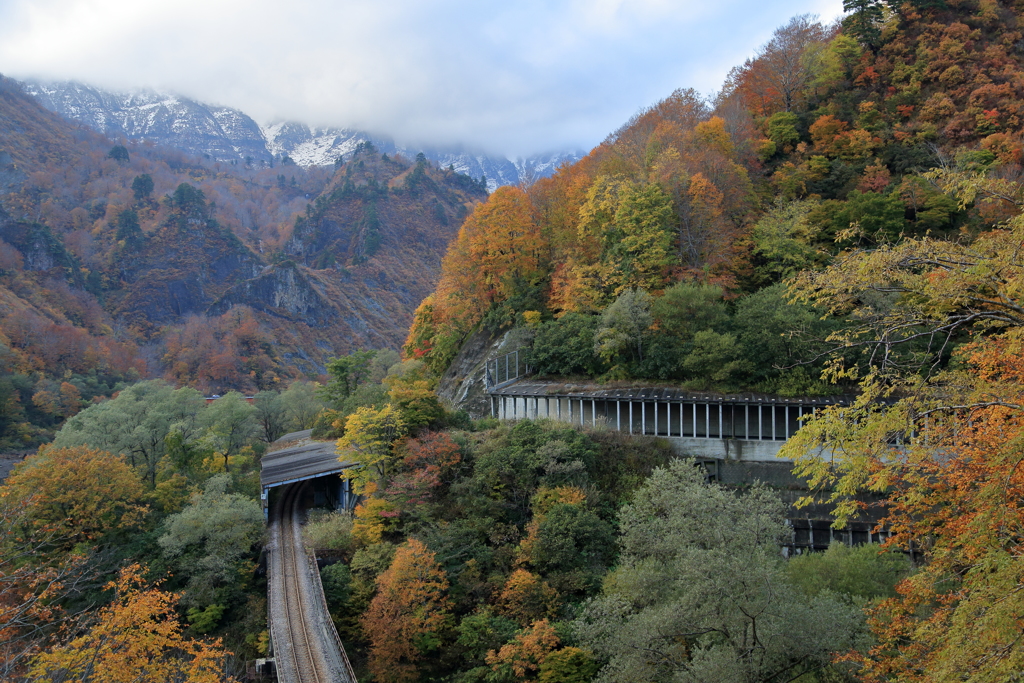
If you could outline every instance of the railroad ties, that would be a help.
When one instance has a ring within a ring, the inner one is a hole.
[[[303,515],[302,499],[307,481],[286,486],[271,516],[269,552],[269,587],[270,629],[278,680],[282,683],[356,683],[356,679],[328,613],[319,581],[313,575],[316,564],[303,548],[301,530]]]

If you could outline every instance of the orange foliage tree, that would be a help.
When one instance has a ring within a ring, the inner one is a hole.
[[[383,683],[400,683],[417,680],[418,676],[416,665],[423,655],[439,646],[438,632],[449,620],[449,604],[446,595],[449,583],[433,552],[415,538],[410,540],[398,549],[390,567],[377,578],[377,593],[359,622],[370,641],[369,667],[375,678]]]
[[[49,683],[72,681],[107,683],[217,683],[225,679],[222,674],[224,659],[231,654],[223,648],[219,639],[207,642],[185,638],[176,614],[177,594],[165,592],[156,587],[147,588],[144,578],[145,567],[135,564],[122,569],[118,577],[106,586],[116,592],[112,603],[100,609],[93,623],[80,636],[33,659],[30,671],[31,680]]]
[[[66,550],[77,544],[91,542],[110,530],[135,528],[141,524],[147,509],[143,502],[143,484],[135,470],[120,456],[86,447],[57,448],[42,447],[38,454],[25,460],[0,488],[0,501],[4,504],[25,504],[24,519],[30,525],[26,532],[45,529],[58,531],[62,549]]]
[[[535,284],[543,277],[547,245],[534,218],[529,198],[520,188],[506,186],[497,189],[487,202],[478,205],[466,220],[442,262],[442,275],[434,298],[435,314],[441,324],[454,325],[464,331],[476,323],[492,303],[508,299],[526,284]]]
[[[561,643],[553,627],[547,619],[541,619],[517,634],[513,641],[504,645],[497,651],[490,651],[485,659],[495,672],[511,672],[515,679],[522,681],[536,680],[534,676],[541,668],[547,658]]]
[[[860,376],[861,393],[852,405],[824,410],[787,442],[782,455],[795,456],[798,472],[830,493],[842,520],[862,506],[856,494],[867,489],[885,496],[889,512],[886,522],[896,534],[889,543],[922,551],[926,562],[920,571],[897,586],[899,595],[873,609],[871,625],[879,644],[866,654],[850,656],[862,665],[867,681],[1010,680],[1024,667],[1024,646],[1020,637],[1024,576],[1019,559],[1024,550],[1024,352],[1024,269],[1018,256],[1024,236],[1024,217],[1020,216],[966,244],[927,239],[905,240],[899,245],[845,255],[823,272],[802,274],[794,292],[835,312],[850,312],[859,325],[836,334],[833,340],[844,349],[829,370],[836,377]],[[932,175],[958,190],[962,201],[998,191],[1005,198],[1005,183],[942,173]],[[954,354],[955,362],[945,370],[920,366],[923,349],[932,363],[958,335],[972,335]],[[858,367],[848,366],[849,349],[864,348],[867,360]],[[939,340],[936,347],[903,352],[903,347],[926,339]],[[872,305],[870,297],[879,290],[891,298],[885,307]]]

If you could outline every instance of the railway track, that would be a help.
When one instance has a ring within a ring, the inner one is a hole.
[[[312,575],[314,567],[302,544],[301,531],[304,484],[294,484],[285,488],[279,503],[275,506],[271,520],[269,599],[270,607],[270,623],[278,680],[282,683],[357,683],[327,612],[321,587]]]

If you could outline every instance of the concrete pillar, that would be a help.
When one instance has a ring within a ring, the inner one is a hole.
[[[633,433],[633,403],[631,399],[629,405],[629,434],[632,435]]]
[[[621,432],[621,402],[616,398],[616,429]]]
[[[771,437],[773,441],[776,439],[776,421],[775,404],[771,404]]]
[[[723,427],[724,423],[723,418],[723,405],[721,402],[718,404],[719,412],[719,427],[718,438],[720,439],[724,438],[724,434]]]
[[[641,434],[646,436],[646,401],[641,401]]]

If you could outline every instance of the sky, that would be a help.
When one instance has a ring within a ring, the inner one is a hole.
[[[55,0],[0,0],[0,73],[18,79],[75,80],[109,89],[153,88],[240,109],[263,124],[289,119],[317,126],[347,127],[391,136],[402,143],[429,146],[463,145],[466,149],[514,157],[554,151],[589,150],[640,110],[683,86],[708,94],[718,91],[729,69],[742,63],[794,14],[811,13],[828,22],[842,15],[842,0],[465,0]]]

